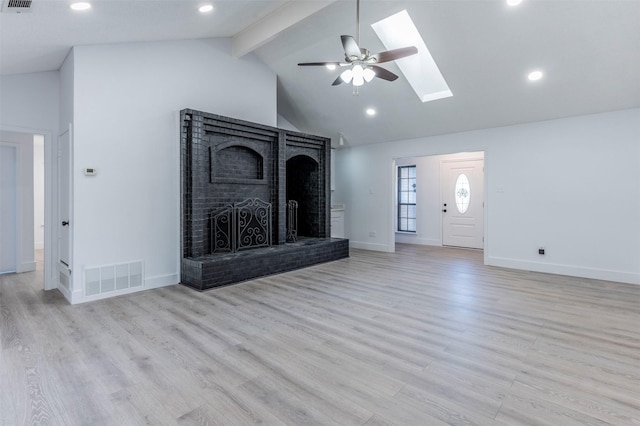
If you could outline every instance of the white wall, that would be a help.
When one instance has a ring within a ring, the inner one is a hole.
[[[178,110],[189,108],[244,119],[272,126],[276,125],[276,76],[251,54],[239,59],[231,57],[231,41],[226,39],[126,44],[75,47],[73,54],[73,123],[74,127],[73,178],[73,303],[82,301],[83,269],[92,267],[143,260],[145,265],[146,289],[177,283],[179,278],[180,240],[180,194]],[[82,171],[88,167],[97,168],[97,176],[85,177]]]
[[[277,118],[277,127],[283,129],[299,132],[301,131],[284,117],[278,113]]]
[[[396,232],[395,241],[399,243],[442,246],[442,221],[441,184],[440,167],[442,161],[449,161],[484,158],[484,153],[460,153],[444,155],[437,155],[403,158],[396,159],[396,166],[409,165],[416,165],[416,233]],[[397,214],[394,207],[394,224],[397,220]]]
[[[59,122],[59,133],[61,134],[69,129],[69,125],[73,123],[74,115],[74,74],[75,70],[74,55],[74,48],[69,53],[60,69],[59,74],[60,95],[59,98],[59,114],[58,118]]]
[[[0,125],[3,130],[18,131],[31,131],[35,130],[51,132],[56,136],[58,125],[59,72],[38,73],[0,76]]]
[[[393,159],[469,151],[485,151],[485,199],[486,201],[485,260],[486,264],[635,283],[640,283],[640,177],[640,108],[621,111],[440,136],[344,149],[339,151],[337,164],[340,182],[333,200],[347,204],[346,232],[354,247],[394,251],[393,212]],[[537,255],[539,245],[546,246],[546,256]],[[369,238],[370,231],[376,232],[377,238]]]

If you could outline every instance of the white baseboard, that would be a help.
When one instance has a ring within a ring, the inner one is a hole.
[[[69,289],[59,283],[58,284],[57,289],[60,291],[67,300],[69,303],[73,304],[73,296]]]
[[[396,249],[392,246],[390,247],[387,245],[383,244],[371,243],[361,242],[349,240],[349,244],[350,248],[362,249],[365,250],[385,252],[393,253]]]
[[[16,268],[16,273],[20,273],[34,271],[36,270],[36,262],[34,261],[30,261],[28,262],[24,262],[18,265],[17,270]]]
[[[144,289],[152,289],[157,288],[164,287],[177,284],[181,281],[178,273],[174,274],[171,274],[153,277],[145,279]]]
[[[411,244],[433,246],[442,246],[442,242],[438,239],[422,238],[416,235],[401,233],[395,233],[395,242],[398,243]]]
[[[563,275],[593,279],[619,282],[640,285],[640,274],[631,272],[618,271],[594,268],[582,267],[567,265],[546,263],[526,261],[499,257],[486,256],[486,264],[492,266],[496,266],[508,268],[525,270]]]
[[[179,274],[170,274],[168,275],[158,276],[145,279],[144,286],[129,288],[124,290],[116,291],[86,297],[81,290],[73,293],[72,298],[70,300],[72,304],[76,304],[95,301],[135,293],[142,291],[178,284],[179,282]]]

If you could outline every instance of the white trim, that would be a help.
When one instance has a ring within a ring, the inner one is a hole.
[[[374,243],[359,242],[357,241],[349,240],[349,244],[350,248],[360,249],[374,251],[393,253],[395,252],[395,247],[389,247],[389,245]]]
[[[73,304],[74,302],[73,303],[74,298],[69,289],[62,285],[61,285],[56,288],[63,294],[63,295],[67,300],[69,303]],[[78,294],[80,294],[80,292],[75,292]]]
[[[438,239],[422,238],[415,234],[396,232],[396,243],[413,244],[417,245],[438,246],[442,246],[442,241]]]
[[[178,273],[170,274],[157,276],[145,279],[144,289],[152,289],[175,285],[180,283],[180,278]]]
[[[20,273],[34,271],[36,270],[36,261],[28,261],[26,262],[22,262],[17,265],[16,269],[16,273]]]
[[[640,273],[632,273],[628,272],[575,266],[558,264],[527,261],[500,257],[488,256],[486,259],[486,265],[508,268],[555,274],[592,279],[611,281],[640,285]]]
[[[73,249],[74,227],[75,222],[74,217],[73,190],[74,186],[73,143],[73,132],[72,123],[69,123],[66,129],[58,134],[55,154],[56,172],[56,189],[59,189],[59,181],[58,183],[59,173],[58,167],[60,160],[60,140],[65,134],[69,133],[69,184],[68,188],[69,218],[63,218],[70,222],[69,229],[69,258],[67,267],[60,262],[59,245],[59,228],[58,224],[63,220],[60,216],[59,192],[58,194],[54,225],[55,231],[56,257],[55,262],[57,270],[66,269],[69,280],[69,289],[72,293],[72,298],[77,298],[76,294],[82,294],[83,290],[82,286],[76,286],[75,281]],[[71,303],[75,303],[72,299],[68,299]],[[56,282],[58,278],[56,275]]]
[[[96,295],[88,296],[83,296],[83,290],[74,291],[70,299],[64,291],[63,293],[72,304],[78,304],[112,298],[118,296],[126,295],[148,290],[175,285],[179,283],[179,274],[168,274],[145,279],[142,286],[134,287],[125,289]]]

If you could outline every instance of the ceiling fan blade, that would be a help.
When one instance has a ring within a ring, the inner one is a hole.
[[[360,48],[355,40],[352,36],[346,35],[342,35],[341,38],[346,57],[355,57],[359,58],[362,54]]]
[[[298,66],[325,66],[329,65],[342,66],[342,63],[338,62],[309,62],[305,63],[298,63]]]
[[[382,63],[391,61],[413,55],[418,53],[418,49],[414,46],[409,47],[401,48],[382,52],[371,55],[371,59],[372,58],[376,59],[376,63]]]
[[[344,82],[341,76],[337,76],[339,77],[332,83],[332,86],[336,86],[342,84]]]
[[[370,68],[375,71],[376,77],[389,81],[393,81],[399,78],[398,77],[397,75],[381,67],[373,65],[371,65]]]

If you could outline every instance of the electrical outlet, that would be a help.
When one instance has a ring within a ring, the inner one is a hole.
[[[375,231],[371,231],[370,233],[369,231],[369,236],[370,238],[374,238],[376,237],[376,233]]]

